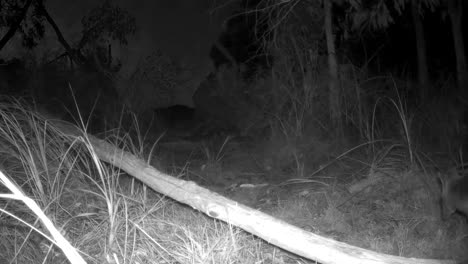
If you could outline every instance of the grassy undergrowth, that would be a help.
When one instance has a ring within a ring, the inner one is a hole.
[[[87,263],[308,263],[236,228],[215,220],[149,190],[118,169],[99,161],[84,133],[82,137],[65,136],[46,119],[17,101],[0,104],[0,139],[1,159],[0,170],[16,185],[18,197],[10,195],[12,189],[6,187],[7,180],[2,179],[0,189],[0,263],[43,263],[80,262],[73,258],[73,248],[78,251]],[[285,130],[278,132],[275,139],[248,147],[230,138],[197,146],[189,161],[192,165],[167,164],[151,157],[158,152],[158,144],[148,144],[143,136],[134,141],[124,131],[115,131],[106,139],[152,163],[158,163],[173,174],[198,181],[230,197],[312,232],[362,247],[385,253],[409,257],[430,258],[466,258],[468,240],[466,222],[456,215],[444,223],[438,219],[437,188],[429,169],[424,167],[421,156],[409,139],[411,135],[409,126],[403,126],[405,139],[400,144],[376,141],[352,148],[326,160],[312,156],[310,147],[319,145],[292,139]],[[325,150],[332,151],[332,146],[317,139]],[[57,232],[45,224],[44,217],[50,220]],[[37,204],[41,211],[32,211],[31,201]],[[399,112],[403,123],[408,124],[403,112]],[[64,240],[69,241],[72,247],[62,244]],[[33,200],[21,199],[21,193]],[[171,165],[184,169],[171,170]],[[252,184],[248,189],[241,184]]]
[[[70,138],[62,134],[48,121],[19,103],[2,104],[0,112],[2,123],[0,131],[2,158],[1,169],[9,180],[13,181],[19,192],[32,199],[44,212],[46,219],[51,220],[58,232],[76,248],[88,263],[252,263],[278,257],[274,253],[274,249],[264,250],[264,243],[232,226],[220,223],[153,193],[149,193],[139,184],[119,187],[123,172],[99,161],[85,137]],[[12,192],[5,187],[6,180],[2,179],[1,214],[0,213],[1,229],[0,258],[2,263],[59,263],[65,260],[64,248],[44,225],[37,212],[31,210],[21,199],[7,194]],[[128,144],[123,148],[136,150],[134,145]],[[69,259],[75,263],[81,263],[74,259]]]

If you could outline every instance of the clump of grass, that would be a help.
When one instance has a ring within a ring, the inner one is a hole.
[[[213,168],[221,168],[221,163],[225,155],[226,148],[231,138],[230,136],[227,136],[219,146],[213,146],[213,144],[204,143],[201,148],[202,152],[203,153],[205,157],[205,161],[204,168],[208,169]]]
[[[0,143],[2,151],[2,169],[8,176],[1,174],[2,191],[9,192],[2,195],[2,210],[1,221],[10,222],[14,227],[18,226],[38,232],[42,238],[36,244],[47,246],[47,251],[38,250],[45,259],[51,256],[55,246],[63,250],[64,254],[75,263],[84,263],[75,250],[58,230],[53,226],[53,222],[65,217],[66,211],[62,209],[64,205],[72,205],[64,199],[67,193],[66,189],[72,186],[76,187],[83,175],[72,168],[79,167],[84,163],[75,152],[81,148],[70,148],[75,142],[67,140],[65,136],[52,127],[39,116],[30,111],[22,105],[20,101],[14,101],[10,103],[3,101],[0,105]],[[27,247],[16,247],[11,244],[5,247],[5,257],[9,256],[13,260],[17,259]],[[5,235],[11,235],[12,230],[4,229]],[[28,244],[26,239],[21,241],[22,245]],[[24,205],[19,204],[13,200],[23,201]],[[50,232],[48,236],[45,232]]]
[[[0,260],[36,263],[61,261],[65,257],[74,263],[81,263],[76,251],[89,263],[235,263],[255,263],[265,261],[272,262],[278,255],[267,253],[275,250],[257,239],[231,226],[221,223],[150,192],[145,193],[141,188],[125,194],[119,186],[120,170],[100,161],[86,133],[76,137],[64,135],[48,121],[30,110],[19,101],[0,104],[0,143],[2,147],[2,170],[8,175],[2,179],[0,190],[5,193],[0,197],[1,209],[0,220],[2,224],[0,230]],[[122,148],[140,153],[141,148],[130,143],[130,139],[114,136],[113,141],[117,140]],[[221,162],[229,137],[215,153],[209,152],[207,159],[213,162]],[[22,204],[16,202],[11,198],[21,198],[36,211],[31,211]],[[71,253],[64,254],[59,248],[67,248]],[[125,137],[126,133],[115,133]],[[15,186],[20,190],[23,195],[16,191]],[[61,234],[62,238],[54,236]],[[36,220],[39,215],[41,221]]]

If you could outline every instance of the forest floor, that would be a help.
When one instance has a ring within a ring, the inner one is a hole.
[[[311,232],[356,246],[387,254],[416,258],[430,258],[463,260],[468,258],[468,222],[463,216],[454,215],[443,222],[440,217],[437,184],[437,165],[416,166],[409,161],[408,149],[394,145],[371,148],[366,145],[345,147],[317,138],[299,142],[286,142],[273,137],[261,140],[223,135],[200,138],[185,137],[187,131],[168,129],[161,138],[161,133],[149,134],[137,144],[125,133],[104,137],[118,146],[146,160],[157,169],[181,179],[189,180],[229,198]],[[314,263],[281,250],[237,228],[213,219],[146,188],[124,173],[93,158],[92,149],[69,140],[50,128],[46,120],[18,105],[3,106],[0,110],[3,122],[0,131],[0,142],[3,150],[0,169],[37,202],[75,247],[79,249],[90,263]],[[0,214],[0,262],[39,263],[57,263],[64,261],[63,256],[47,239],[28,228],[43,229],[19,201],[8,200],[5,195],[1,200],[3,210],[24,220],[20,223],[8,214]],[[9,192],[1,185],[2,194]]]
[[[217,136],[206,140],[187,140],[175,137],[160,141],[157,148],[159,164],[169,173],[182,175],[174,172],[179,171],[183,173],[184,177],[220,194],[255,209],[265,212],[294,225],[317,234],[357,246],[392,255],[420,258],[445,258],[468,259],[468,220],[463,215],[455,214],[445,220],[441,220],[438,182],[439,168],[445,166],[426,163],[424,167],[411,165],[407,149],[392,146],[381,149],[374,155],[369,155],[360,150],[369,146],[341,148],[325,141],[315,140],[299,146],[295,143],[268,140],[254,141],[248,139]],[[179,134],[174,130],[173,135]]]

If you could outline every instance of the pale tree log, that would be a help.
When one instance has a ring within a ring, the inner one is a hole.
[[[450,260],[440,260],[407,258],[379,253],[320,236],[306,231],[254,209],[250,208],[197,185],[193,182],[181,180],[161,172],[135,156],[118,148],[111,144],[90,135],[85,135],[76,128],[63,122],[53,122],[64,133],[73,137],[77,136],[89,141],[98,157],[102,160],[119,168],[144,183],[157,192],[202,212],[211,217],[233,225],[261,238],[271,244],[308,259],[317,261],[324,264],[375,264],[379,263],[406,264],[456,264]]]

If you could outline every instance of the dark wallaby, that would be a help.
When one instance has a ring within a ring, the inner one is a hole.
[[[464,177],[458,173],[456,169],[451,169],[448,174],[447,177],[441,178],[442,187],[441,198],[441,209],[442,219],[445,219],[451,216],[453,213],[458,212],[468,217],[468,177]]]

